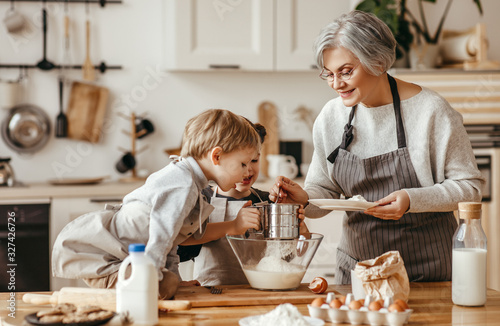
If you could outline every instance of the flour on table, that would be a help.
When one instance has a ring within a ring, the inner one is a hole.
[[[257,316],[253,319],[246,325],[250,326],[291,326],[289,325],[297,326],[308,326],[309,324],[295,306],[289,303],[285,303],[278,306],[273,310],[266,314]]]
[[[367,202],[367,201],[363,196],[359,195],[356,195],[352,197],[347,200],[353,201],[356,201]]]

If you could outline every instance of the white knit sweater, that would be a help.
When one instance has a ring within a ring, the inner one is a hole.
[[[459,201],[479,201],[484,180],[477,167],[471,145],[463,124],[462,116],[452,108],[444,98],[430,89],[422,88],[421,92],[411,98],[401,101],[401,111],[406,136],[407,148],[421,187],[406,189],[410,198],[410,212],[452,211],[457,209]],[[312,160],[305,182],[305,189],[310,198],[340,198],[340,190],[332,180],[333,165],[326,158],[341,142],[342,136],[351,108],[346,108],[338,96],[326,104],[315,121],[313,132],[314,152]],[[396,122],[393,104],[368,108],[359,103],[352,123],[354,139],[347,150],[361,158],[367,158],[397,150]],[[312,204],[306,207],[306,215],[313,218],[323,216],[327,211],[320,210]]]

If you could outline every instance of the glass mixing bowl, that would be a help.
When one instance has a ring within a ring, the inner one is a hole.
[[[323,238],[323,235],[315,233],[307,233],[296,239],[267,239],[255,237],[248,238],[243,235],[239,236],[226,236],[251,286],[256,289],[265,290],[292,290],[298,288],[305,273]]]

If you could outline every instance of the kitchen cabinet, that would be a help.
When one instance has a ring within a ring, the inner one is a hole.
[[[121,202],[122,197],[77,197],[73,198],[52,198],[50,217],[50,246],[51,250],[50,255],[51,256],[53,246],[58,234],[67,224],[83,214],[103,209],[106,203],[117,204]],[[51,279],[51,290],[58,290],[62,287],[67,286],[79,286],[88,287],[82,280],[53,277]]]
[[[164,8],[165,51],[164,55],[166,69],[173,71],[208,71],[221,69],[257,71],[308,71],[316,68],[313,58],[312,45],[321,28],[344,12],[348,12],[351,6],[349,1],[312,0],[217,0],[213,1],[195,0],[166,0]]]
[[[313,51],[313,43],[322,28],[342,14],[350,11],[351,5],[349,1],[313,0],[276,0],[276,9],[275,18],[276,22],[275,57],[275,62],[274,69],[278,71],[305,71],[317,69]]]

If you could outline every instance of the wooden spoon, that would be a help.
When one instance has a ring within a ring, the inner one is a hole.
[[[87,18],[86,25],[86,57],[84,63],[82,67],[83,73],[83,78],[84,80],[93,81],[95,80],[95,72],[94,67],[90,59],[90,22]]]

